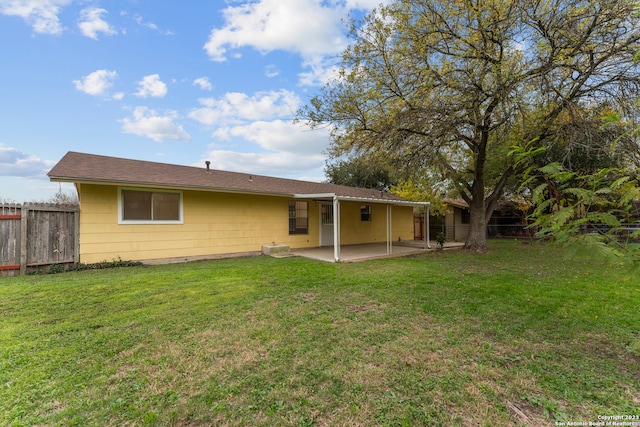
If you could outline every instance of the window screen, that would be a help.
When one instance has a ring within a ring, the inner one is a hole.
[[[371,206],[369,205],[362,205],[360,209],[361,217],[361,221],[371,221],[372,216],[371,213]]]
[[[308,234],[308,202],[302,201],[289,201],[289,234]]]
[[[160,192],[137,190],[122,190],[122,220],[127,221],[180,221],[180,193],[168,192]]]

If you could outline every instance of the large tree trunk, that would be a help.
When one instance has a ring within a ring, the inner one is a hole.
[[[463,192],[463,197],[469,206],[470,212],[470,219],[469,230],[465,244],[465,249],[481,252],[485,252],[488,250],[487,239],[487,225],[505,185],[506,181],[512,170],[511,165],[505,172],[495,186],[492,193],[485,199],[485,179],[484,170],[486,162],[486,150],[488,138],[488,133],[484,129],[481,133],[480,143],[477,146],[477,155],[475,161],[475,167],[473,184],[466,188],[470,191],[465,194]]]
[[[487,223],[485,203],[482,197],[478,199],[474,198],[471,202],[470,207],[470,217],[469,232],[465,244],[465,249],[475,250],[481,252],[486,252],[488,248],[487,243]]]

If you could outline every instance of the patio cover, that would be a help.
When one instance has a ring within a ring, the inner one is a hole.
[[[334,262],[340,262],[340,201],[352,202],[375,203],[386,205],[386,236],[387,254],[392,254],[392,242],[393,238],[392,225],[392,205],[403,206],[423,207],[425,210],[424,220],[425,238],[424,240],[425,248],[430,249],[429,237],[429,214],[430,202],[417,202],[384,198],[366,198],[346,196],[341,196],[334,193],[321,193],[319,194],[294,194],[294,198],[299,198],[312,199],[320,201],[331,201],[333,208],[333,236]]]

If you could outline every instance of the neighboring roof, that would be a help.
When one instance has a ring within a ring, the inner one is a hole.
[[[392,194],[377,190],[264,176],[202,168],[120,158],[73,152],[68,152],[54,167],[48,174],[52,181],[112,184],[135,186],[155,187],[248,193],[269,194],[296,197],[304,197],[324,199],[336,196],[341,199],[369,200],[373,202],[412,205],[427,205],[427,202],[412,202]]]
[[[464,200],[462,199],[444,198],[443,201],[447,204],[451,206],[466,209],[464,208],[468,209],[469,207],[468,203]]]

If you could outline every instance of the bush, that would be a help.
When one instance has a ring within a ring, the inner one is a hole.
[[[141,266],[144,264],[139,261],[130,261],[119,259],[114,259],[110,262],[105,260],[97,263],[88,264],[80,263],[75,265],[71,270],[75,271],[94,270],[111,268],[122,267],[126,267]]]

